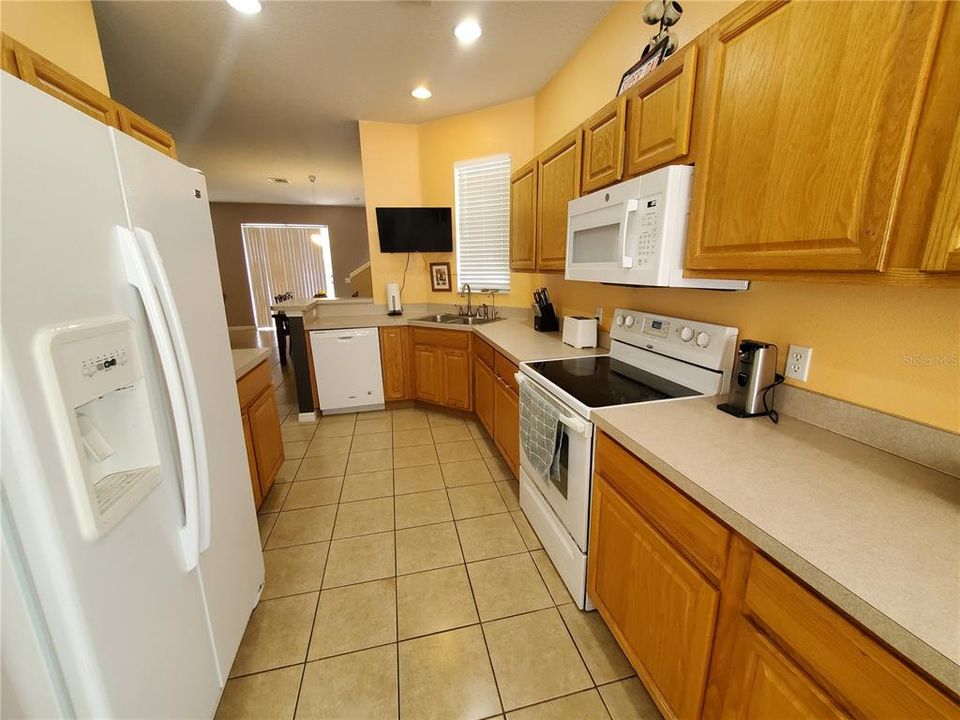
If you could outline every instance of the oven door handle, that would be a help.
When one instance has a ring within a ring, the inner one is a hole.
[[[568,416],[558,411],[558,421],[565,426],[577,434],[584,436],[588,436],[588,428],[586,423],[578,418]],[[527,378],[523,376],[519,371],[513,375],[519,386],[527,382]]]

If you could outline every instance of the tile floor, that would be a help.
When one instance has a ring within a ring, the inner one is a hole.
[[[300,425],[291,407],[283,427],[287,459],[259,514],[267,575],[261,601],[253,613],[218,709],[217,718],[569,718],[660,718],[659,714],[597,613],[578,611],[519,507],[517,485],[482,428],[472,420],[416,408],[325,418],[313,424]],[[290,373],[274,367],[281,395]]]

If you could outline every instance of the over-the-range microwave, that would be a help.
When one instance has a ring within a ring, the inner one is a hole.
[[[683,278],[686,231],[693,167],[674,164],[570,201],[568,208],[567,248],[565,271],[565,279],[637,286],[676,287],[727,290],[746,290],[749,285],[748,281],[692,278]]]

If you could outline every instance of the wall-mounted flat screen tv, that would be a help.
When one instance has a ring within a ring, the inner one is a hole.
[[[434,252],[452,252],[452,232],[451,209],[447,207],[377,207],[376,212],[381,253]]]

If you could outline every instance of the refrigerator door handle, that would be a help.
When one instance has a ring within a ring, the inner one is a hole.
[[[134,231],[145,253],[146,262],[152,273],[180,366],[190,419],[196,463],[197,489],[197,517],[199,537],[199,551],[203,553],[211,544],[211,521],[209,468],[206,457],[206,441],[200,400],[188,346],[172,290],[162,262],[153,234],[145,229],[135,226]]]
[[[138,290],[142,300],[152,335],[156,344],[164,379],[168,389],[173,416],[184,488],[184,507],[185,523],[180,529],[180,536],[187,572],[199,565],[198,484],[194,440],[190,425],[190,416],[181,374],[174,347],[156,288],[152,280],[136,236],[132,231],[119,225],[117,229],[128,282]]]

